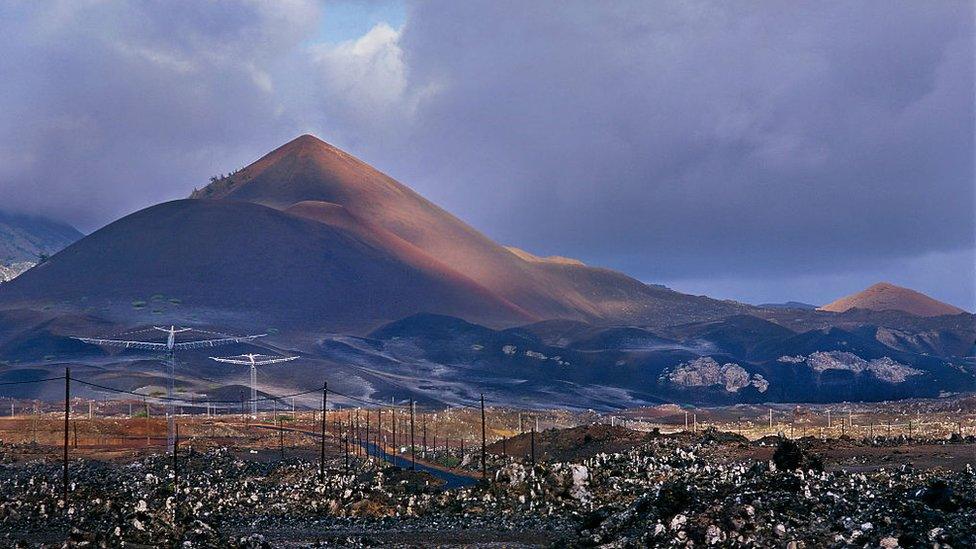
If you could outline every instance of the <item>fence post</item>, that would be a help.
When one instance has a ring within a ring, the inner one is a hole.
[[[68,508],[68,490],[69,482],[68,459],[69,420],[70,416],[70,368],[65,368],[65,397],[64,420],[63,458],[63,497],[66,513]]]

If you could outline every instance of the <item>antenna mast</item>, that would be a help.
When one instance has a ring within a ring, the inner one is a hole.
[[[225,334],[202,331],[187,327],[177,327],[172,325],[168,328],[155,326],[135,333],[158,331],[166,334],[166,342],[127,339],[75,337],[74,339],[90,344],[128,349],[143,349],[165,352],[168,372],[167,403],[166,407],[168,420],[167,443],[167,451],[171,451],[174,447],[175,417],[175,379],[176,351],[213,347],[234,343],[248,342],[268,334],[261,334],[242,336],[234,336]],[[199,332],[208,336],[201,339],[178,341],[176,335],[191,331]]]
[[[257,390],[256,367],[295,360],[299,356],[283,357],[276,357],[258,354],[244,354],[231,357],[209,357],[213,360],[219,362],[249,366],[250,374],[251,406],[252,419],[257,417]]]

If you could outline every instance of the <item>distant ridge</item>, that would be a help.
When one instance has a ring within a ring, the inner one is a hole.
[[[795,301],[788,301],[781,303],[765,303],[757,305],[758,307],[768,309],[789,309],[810,310],[814,310],[819,307],[816,305]]]
[[[40,217],[17,214],[0,211],[0,282],[11,279],[37,264],[42,257],[52,255],[84,236],[79,231],[67,224]]]
[[[967,312],[962,309],[934,299],[920,292],[885,282],[879,282],[860,292],[839,299],[818,309],[822,311],[837,312],[843,312],[853,309],[862,309],[878,311],[896,310],[924,317],[930,317],[946,315],[954,315]]]

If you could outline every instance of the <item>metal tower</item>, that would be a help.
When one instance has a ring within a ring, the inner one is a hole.
[[[283,357],[274,357],[266,355],[256,354],[245,354],[231,357],[209,357],[213,360],[219,362],[249,366],[250,374],[251,404],[251,414],[254,419],[257,415],[257,390],[256,367],[295,360],[299,356]]]
[[[174,395],[176,351],[220,346],[226,344],[247,342],[266,335],[261,334],[242,336],[235,336],[183,327],[177,328],[171,324],[170,328],[154,326],[150,329],[132,333],[148,332],[154,330],[167,334],[165,342],[140,340],[75,337],[79,341],[95,345],[136,349],[144,349],[166,352],[168,369],[167,408],[168,427],[167,444],[167,450],[172,451],[174,443],[175,400]],[[215,337],[176,342],[176,334],[193,331]]]

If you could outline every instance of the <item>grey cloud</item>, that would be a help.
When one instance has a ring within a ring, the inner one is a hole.
[[[205,182],[216,166],[226,167],[231,160],[242,163],[263,149],[267,138],[287,139],[296,123],[282,114],[270,74],[280,59],[290,55],[314,25],[315,8],[297,3],[265,4],[183,3],[178,10],[166,3],[137,3],[64,2],[60,3],[5,3],[1,6],[0,69],[6,83],[0,90],[0,154],[5,160],[0,167],[0,195],[5,207],[65,218],[87,230],[153,202],[184,196],[188,187]]]
[[[969,251],[974,247],[973,132],[973,5],[964,2],[690,3],[541,4],[432,2],[420,5],[412,14],[400,42],[413,86],[439,85],[440,91],[421,104],[409,137],[415,162],[389,159],[411,181],[423,181],[431,164],[441,168],[424,190],[500,240],[519,243],[537,252],[575,255],[655,281],[732,274],[755,277],[856,271],[933,252]],[[956,302],[973,303],[971,270],[929,284],[957,286]]]
[[[910,271],[918,288],[970,308],[976,303],[972,270],[925,269],[933,257],[971,257],[974,246],[973,7],[969,2],[475,2],[411,3],[404,29],[376,28],[358,41],[337,45],[311,44],[320,5],[198,3],[182,14],[161,4],[1,5],[0,69],[13,84],[0,89],[0,199],[18,208],[58,215],[89,229],[148,203],[184,195],[214,173],[236,168],[299,133],[310,130],[395,176],[498,240],[542,254],[571,255],[643,278],[697,288],[714,278],[716,289],[759,300],[787,299],[803,276],[830,281],[803,298],[822,301],[857,289],[845,285]],[[766,293],[742,290],[751,281]]]

